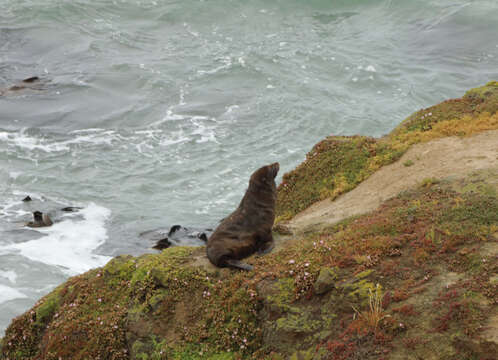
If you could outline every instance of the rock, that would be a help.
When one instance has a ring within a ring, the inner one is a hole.
[[[68,206],[70,207],[65,207],[61,209],[62,211],[67,212],[78,212],[76,211],[83,209],[80,207]]]
[[[154,249],[161,250],[171,246],[198,246],[203,244],[213,232],[213,229],[209,228],[189,228],[179,225],[174,225],[167,229],[161,228],[140,233],[139,236],[155,242]]]
[[[337,272],[336,274],[336,269],[328,268],[322,268],[316,281],[314,285],[314,292],[319,295],[327,292],[335,288],[335,283],[338,277]]]
[[[157,241],[156,245],[153,246],[154,249],[158,250],[162,250],[171,246],[171,242],[169,241],[168,237],[161,239],[158,241]]]
[[[22,201],[24,202],[28,202],[32,201],[31,197],[29,195],[25,197]]]

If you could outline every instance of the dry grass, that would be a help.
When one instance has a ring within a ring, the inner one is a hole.
[[[381,285],[377,283],[374,292],[372,289],[368,289],[369,293],[369,308],[362,312],[358,311],[353,305],[353,308],[358,315],[360,319],[364,322],[366,327],[373,332],[376,333],[380,321],[389,315],[384,312],[382,306],[382,300],[383,296],[382,289]]]

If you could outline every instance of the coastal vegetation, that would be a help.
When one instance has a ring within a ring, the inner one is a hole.
[[[468,136],[478,132],[498,128],[498,82],[494,81],[482,87],[470,90],[462,98],[449,100],[415,113],[405,120],[389,134],[381,138],[376,138],[365,136],[330,136],[315,145],[307,155],[305,161],[294,170],[286,174],[278,189],[277,214],[277,222],[288,220],[314,203],[327,198],[333,199],[355,187],[381,167],[392,163],[397,160],[414,144],[448,136]]]
[[[249,259],[256,270],[248,272],[214,268],[206,261],[204,247],[173,247],[156,254],[116,257],[105,266],[72,278],[39,301],[33,308],[13,320],[1,342],[0,359],[141,359],[209,359],[213,360],[252,359],[332,360],[361,359],[496,359],[498,352],[497,334],[498,252],[498,168],[480,170],[462,177],[440,179],[428,178],[417,186],[386,201],[375,211],[343,220],[338,223],[299,235],[287,235],[284,247],[267,255]],[[483,87],[471,90],[460,99],[450,100],[413,114],[382,139],[361,136],[328,138],[314,146],[303,163],[284,177],[278,193],[278,221],[283,222],[321,199],[334,198],[353,188],[381,167],[397,160],[411,145],[446,136],[468,136],[477,132],[498,129],[498,82],[492,82]]]

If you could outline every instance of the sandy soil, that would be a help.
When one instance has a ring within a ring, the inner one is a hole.
[[[354,189],[332,201],[327,199],[317,203],[300,213],[290,220],[288,225],[295,234],[302,232],[307,228],[332,224],[350,216],[362,214],[376,209],[382,202],[420,183],[425,179],[432,178],[461,177],[473,171],[487,169],[498,169],[498,130],[492,130],[469,137],[462,138],[456,137],[449,137],[435,140],[422,144],[417,144],[407,151],[402,158],[395,163],[383,167]],[[409,161],[414,163],[410,166],[404,165]]]

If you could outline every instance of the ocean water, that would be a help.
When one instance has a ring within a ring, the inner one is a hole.
[[[246,188],[249,175],[260,166],[279,160],[282,174],[299,164],[313,145],[326,136],[360,134],[378,136],[386,133],[416,110],[462,94],[468,89],[498,78],[498,3],[494,0],[300,0],[253,1],[249,0],[182,0],[0,0],[0,88],[8,88],[31,75],[42,78],[39,88],[0,95],[0,337],[10,322],[65,279],[106,263],[113,255],[150,253],[152,243],[137,236],[140,232],[175,224],[210,228],[236,207]],[[56,222],[51,228],[31,229],[24,226],[35,209],[50,213]],[[80,206],[82,210],[73,214],[59,211],[63,206]],[[28,194],[34,199],[29,204],[21,201]]]

